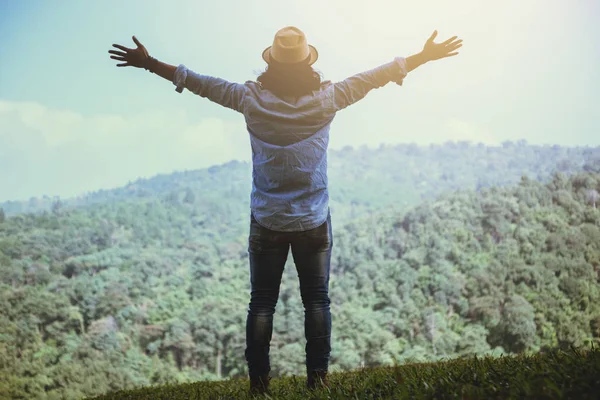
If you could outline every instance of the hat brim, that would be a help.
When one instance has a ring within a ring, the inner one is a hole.
[[[310,53],[310,57],[307,64],[310,65],[314,64],[317,61],[318,57],[318,52],[314,46],[310,45],[308,45]],[[272,47],[273,46],[269,46],[263,51],[262,56],[263,60],[268,64],[272,64],[274,60],[272,62],[270,55],[270,51]],[[284,63],[277,61],[275,61],[276,63],[281,64],[285,64],[294,65],[303,63],[305,62],[295,63]]]

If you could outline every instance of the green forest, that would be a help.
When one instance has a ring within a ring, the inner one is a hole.
[[[329,151],[329,172],[334,242],[330,286],[333,331],[330,370],[337,371],[415,361],[430,361],[474,355],[542,352],[554,348],[589,345],[600,341],[600,147],[533,146],[523,141],[493,147],[462,142],[420,147],[413,144]],[[251,164],[234,161],[222,165],[136,180],[120,188],[104,190],[69,199],[46,197],[0,203],[0,399],[73,399],[142,386],[246,376],[245,323],[250,294],[247,243],[250,213]],[[305,375],[303,310],[296,271],[290,254],[284,274],[275,316],[271,355],[272,376]]]

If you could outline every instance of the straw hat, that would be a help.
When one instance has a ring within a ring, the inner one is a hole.
[[[279,30],[276,34],[272,45],[265,49],[262,54],[262,58],[269,64],[301,64],[305,63],[311,65],[318,59],[318,52],[313,46],[308,44],[305,34],[299,29],[293,26],[288,26]]]

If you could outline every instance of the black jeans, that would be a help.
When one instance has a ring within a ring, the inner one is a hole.
[[[277,302],[282,275],[290,247],[299,277],[301,297],[304,305],[307,373],[318,370],[327,372],[331,349],[331,324],[330,301],[328,293],[329,284],[331,253],[333,242],[330,213],[325,223],[314,229],[300,232],[279,232],[270,230],[258,224],[251,214],[251,219],[248,251],[250,263],[251,294],[246,325],[246,347],[245,354],[250,376],[267,375],[270,371],[269,351],[273,327],[273,316]]]

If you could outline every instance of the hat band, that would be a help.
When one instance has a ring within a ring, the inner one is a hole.
[[[303,60],[298,62],[290,63],[280,62],[274,59],[272,55],[270,54],[269,60],[269,64],[279,66],[299,66],[305,64],[309,64],[312,55],[310,51],[309,50],[309,55]]]

